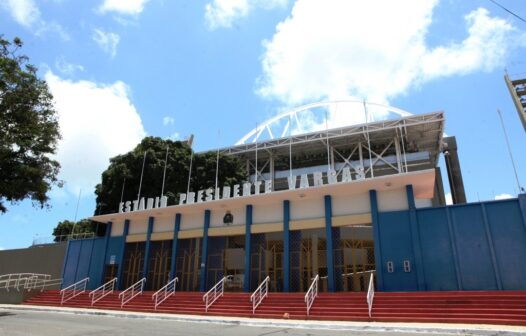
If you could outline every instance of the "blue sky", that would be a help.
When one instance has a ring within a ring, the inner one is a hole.
[[[442,110],[446,112],[446,132],[457,137],[465,185],[469,201],[486,200],[518,193],[496,109],[502,110],[522,184],[526,183],[525,135],[503,80],[504,68],[512,75],[526,77],[526,25],[487,0],[340,1],[276,0],[206,0],[202,1],[118,0],[77,1],[69,0],[7,0],[0,3],[0,31],[8,40],[18,35],[25,43],[23,51],[39,69],[39,75],[47,80],[55,98],[63,136],[56,156],[62,165],[61,178],[67,183],[63,189],[51,191],[51,209],[33,208],[30,201],[8,206],[8,213],[0,216],[0,249],[29,246],[34,238],[51,236],[52,228],[61,220],[74,219],[78,195],[81,191],[77,220],[92,215],[95,206],[93,190],[110,157],[130,150],[146,135],[181,138],[194,133],[196,151],[232,145],[257,124],[288,108],[323,100],[348,98],[388,104],[416,114]],[[331,127],[361,120],[362,116],[340,111],[329,112]],[[501,4],[526,18],[526,10],[522,0],[500,0]]]

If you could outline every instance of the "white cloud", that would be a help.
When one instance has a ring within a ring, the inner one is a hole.
[[[30,28],[41,21],[41,13],[36,5],[33,0],[8,0],[3,3],[3,7],[7,9],[15,21],[27,28]]]
[[[513,198],[515,197],[511,195],[506,193],[503,193],[495,196],[495,200],[501,200]]]
[[[80,72],[84,71],[84,67],[81,65],[70,63],[66,61],[64,57],[59,57],[55,62],[55,68],[61,73],[65,75],[69,75],[70,76],[76,73],[76,72]]]
[[[210,29],[216,29],[222,27],[231,27],[234,21],[249,14],[249,12],[256,8],[270,9],[286,5],[289,0],[212,0],[214,1],[205,5],[205,19],[207,24]]]
[[[452,195],[451,193],[446,193],[445,197],[446,205],[451,205],[453,204]]]
[[[109,158],[126,152],[135,147],[145,135],[141,119],[130,99],[127,85],[120,81],[110,84],[103,84],[87,81],[73,81],[62,79],[48,70],[45,76],[55,100],[55,107],[58,112],[62,138],[58,144],[57,158],[62,166],[59,177],[66,182],[66,190],[76,196],[81,188],[83,195],[92,195],[95,185],[100,182],[101,174],[109,164]]]
[[[173,141],[177,141],[182,140],[182,138],[179,132],[174,132],[173,134],[168,137],[168,139],[172,140]]]
[[[15,21],[26,28],[32,30],[37,36],[47,32],[52,32],[56,34],[66,41],[70,39],[69,34],[65,31],[61,25],[55,22],[47,22],[42,19],[40,10],[33,0],[8,0],[3,2],[0,6],[7,10]]]
[[[277,25],[275,35],[263,44],[265,50],[262,60],[263,75],[258,79],[258,93],[263,97],[281,100],[287,106],[326,99],[336,99],[352,97],[373,102],[387,103],[394,98],[404,94],[410,89],[439,77],[491,70],[503,65],[506,55],[515,43],[526,45],[526,35],[522,35],[505,20],[490,16],[485,9],[477,9],[464,17],[468,35],[463,41],[433,48],[427,45],[426,38],[432,22],[432,14],[439,0],[403,1],[378,0],[362,1],[332,0],[322,1],[297,0],[289,17]],[[331,120],[336,117],[332,110],[330,116]],[[352,113],[347,113],[347,118],[352,120]]]
[[[5,250],[5,248],[1,246],[0,247],[0,251]]]
[[[120,36],[116,33],[106,32],[100,29],[94,29],[93,32],[92,38],[99,46],[103,51],[109,54],[112,58],[115,57],[117,50],[117,46],[120,40]]]
[[[132,15],[138,15],[143,11],[144,7],[149,0],[104,0],[104,2],[100,5],[99,9],[102,13],[111,12],[115,12],[119,14]]]
[[[170,125],[174,125],[175,121],[175,119],[174,118],[169,116],[165,116],[164,118],[163,116],[163,125],[166,126]]]

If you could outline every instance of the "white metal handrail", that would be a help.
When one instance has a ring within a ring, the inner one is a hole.
[[[176,287],[176,283],[178,282],[178,278],[176,277],[173,279],[160,289],[152,295],[152,301],[153,299],[155,303],[154,305],[154,309],[157,310],[157,307],[168,298],[172,295],[176,294],[175,293]]]
[[[227,280],[231,280],[233,278],[232,274],[224,277],[213,286],[208,292],[203,295],[203,300],[205,303],[205,312],[207,312],[209,307],[220,297],[223,296],[224,292],[224,284]]]
[[[367,300],[369,316],[371,319],[372,315],[371,316],[372,311],[373,301],[375,292],[374,283],[374,273],[371,273],[368,289],[367,294]]]
[[[40,279],[35,277],[28,279],[24,286],[24,289],[30,291],[36,288],[40,288],[40,291],[43,291],[45,287],[60,285],[62,284],[63,280],[62,278],[50,279]]]
[[[310,311],[315,299],[318,295],[319,275],[317,274],[313,280],[311,285],[308,290],[305,296],[304,300],[307,306],[307,314],[309,317]]]
[[[365,271],[353,272],[341,274],[342,277],[357,275],[361,274],[374,273],[377,271],[375,270],[367,270],[369,271]]]
[[[95,303],[114,291],[118,278],[116,277],[102,285],[91,292],[90,291],[89,295],[92,299],[91,305],[92,307]]]
[[[121,308],[127,303],[138,295],[142,294],[144,286],[145,281],[146,283],[146,278],[142,278],[142,279],[138,281],[134,284],[132,285],[124,291],[119,294],[119,298],[121,299]]]
[[[44,280],[49,280],[52,276],[48,274],[30,273],[13,273],[11,274],[0,275],[0,288],[5,288],[8,292],[10,288],[14,288],[18,290],[20,286],[26,287],[27,283],[35,279]]]
[[[85,292],[87,283],[89,282],[89,277],[87,277],[61,290],[60,295],[61,293],[61,305],[65,302]]]
[[[269,286],[270,278],[268,275],[264,280],[253,293],[250,298],[251,303],[252,301],[253,309],[253,313],[254,315],[256,309],[261,303],[266,296],[268,296],[268,290]]]

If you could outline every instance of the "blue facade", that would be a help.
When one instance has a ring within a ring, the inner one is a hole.
[[[390,291],[441,290],[526,290],[526,269],[523,265],[526,258],[526,230],[521,205],[526,200],[522,197],[518,199],[477,203],[444,207],[378,213],[378,232],[375,231],[375,251],[381,251],[380,263],[377,262],[377,273],[382,273],[383,281],[378,283],[379,290]],[[411,211],[416,212],[416,234],[412,234],[411,225]],[[424,275],[423,288],[419,288],[419,274]],[[404,261],[410,261],[410,270],[404,268]],[[388,261],[393,263],[392,273],[387,269]],[[419,253],[422,261],[418,262],[416,257]]]
[[[526,194],[514,199],[431,208],[416,209],[412,186],[407,186],[407,193],[409,210],[379,212],[376,191],[370,190],[370,199],[376,269],[377,289],[383,291],[505,290],[526,290],[526,269],[523,264],[526,259]],[[91,278],[87,288],[95,288],[103,283],[105,266],[115,262],[118,266],[119,279],[122,275],[125,242],[129,227],[129,221],[125,221],[124,236],[110,237],[108,229],[105,237],[69,242],[63,270],[63,285],[67,286],[86,277]],[[200,254],[199,289],[204,292],[223,276],[221,254],[226,246],[226,237],[207,237],[210,224],[210,211],[206,210],[204,214],[204,226],[201,253],[197,252],[189,261],[192,266]],[[300,287],[300,256],[301,230],[290,231],[290,201],[283,201],[283,280],[282,291],[298,291]],[[265,234],[251,234],[252,206],[248,206],[246,214],[245,257],[245,291],[254,289],[258,284],[255,280],[259,274],[251,268],[262,267],[258,258],[251,259],[251,255],[265,248]],[[181,269],[176,268],[176,257],[193,244],[190,239],[177,240],[177,233],[180,229],[181,215],[174,217],[174,240],[170,270],[170,278],[181,275]],[[332,226],[331,196],[325,196],[325,227],[328,251],[334,244],[334,250],[340,247],[340,229]],[[327,253],[328,279],[328,291],[341,290],[341,269],[333,266],[340,263],[343,255]],[[154,224],[154,217],[149,218],[147,246]],[[145,257],[143,270],[147,270],[149,266]]]

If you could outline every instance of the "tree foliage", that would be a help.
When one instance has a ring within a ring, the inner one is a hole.
[[[55,242],[66,241],[70,238],[70,235],[84,234],[88,234],[92,233],[97,236],[100,236],[104,234],[105,225],[97,225],[97,223],[92,221],[88,219],[83,219],[77,222],[66,220],[59,222],[53,230],[53,236],[55,236],[54,240]]]
[[[13,203],[29,198],[35,203],[42,207],[46,205],[48,200],[47,192],[51,189],[52,185],[58,182],[57,175],[60,167],[58,162],[49,157],[56,152],[57,141],[60,137],[57,115],[53,105],[53,98],[45,81],[38,78],[36,74],[37,68],[28,63],[28,57],[24,55],[19,55],[18,51],[22,46],[22,42],[18,37],[11,42],[7,41],[0,34],[0,212],[6,212],[5,201]]]
[[[145,137],[135,149],[125,154],[110,159],[110,165],[102,174],[102,182],[96,186],[95,194],[97,207],[95,211],[96,215],[116,212],[122,196],[122,201],[129,201],[138,199],[140,179],[144,155],[146,151],[146,159],[140,197],[156,197],[161,195],[166,153],[168,147],[168,158],[166,168],[166,177],[164,195],[168,197],[168,205],[178,203],[178,193],[183,193],[187,191],[188,177],[192,150],[186,143],[178,141],[164,140],[158,137]],[[190,191],[195,191],[215,186],[217,152],[211,152],[193,154]],[[242,182],[246,177],[244,165],[235,157],[220,155],[219,163],[218,186],[231,185]]]

